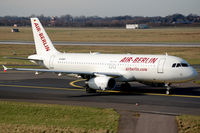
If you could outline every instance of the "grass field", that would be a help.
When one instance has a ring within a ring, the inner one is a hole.
[[[142,43],[200,43],[200,28],[168,28],[156,29],[134,30],[117,29],[105,28],[45,28],[53,42],[54,41],[82,42],[119,42]],[[192,64],[200,64],[200,48],[163,47],[119,47],[107,46],[109,47],[101,46],[56,46],[59,51],[74,52],[83,52],[85,53],[90,51],[94,52],[111,53],[124,53],[147,54],[165,54],[166,52],[170,55],[173,55],[181,57],[185,59]],[[0,45],[0,64],[32,64],[26,61],[12,60],[2,59],[3,56],[14,56],[27,57],[35,52],[34,46],[26,45]],[[19,33],[11,33],[11,27],[0,27],[0,40],[3,41],[33,41],[32,31],[31,27],[19,27],[20,31]]]
[[[196,80],[198,81],[193,81],[195,82],[193,83],[200,84],[200,80]]]
[[[168,55],[172,55],[181,57],[185,59],[191,64],[200,64],[200,47],[182,47],[184,48],[178,47],[130,47],[106,46],[57,46],[56,44],[56,47],[59,51],[64,52],[64,51],[67,52],[71,53],[74,52],[78,52],[89,53],[90,51],[94,52],[109,53],[123,53],[142,54],[165,54],[167,51]],[[26,57],[30,55],[35,53],[35,49],[34,45],[2,45],[4,44],[0,45],[0,64],[13,64],[24,65],[24,64],[28,65],[32,64],[31,62],[22,60],[5,59],[3,58],[4,56],[15,57]]]
[[[44,104],[26,103],[12,102],[4,101],[0,101],[0,132],[5,133],[9,132],[22,133],[30,132],[35,133],[41,132],[42,133],[46,132],[51,133],[60,132],[67,133],[71,132],[76,133],[116,133],[117,131],[119,118],[119,114],[112,109],[104,109],[96,108],[82,107],[72,106],[58,105]],[[183,115],[176,117],[179,131],[179,133],[199,133],[200,129],[200,116]]]
[[[8,132],[23,133],[30,132],[35,133],[42,132],[40,133],[49,132],[53,133],[58,132],[63,132],[84,133],[88,132],[95,133],[97,132],[102,133],[113,133],[117,132],[119,116],[113,109],[104,109],[84,107],[53,105],[43,104],[23,103],[0,101],[0,132],[4,133]]]
[[[200,43],[200,28],[167,28],[155,29],[133,30],[120,29],[102,28],[45,28],[47,32],[52,40],[53,41],[59,41],[80,42],[115,42],[148,43],[161,43],[159,42],[166,43]],[[33,41],[33,39],[31,27],[19,27],[20,31],[19,33],[11,33],[11,28],[13,27],[0,27],[0,40],[4,40],[4,41],[8,40]]]
[[[183,115],[181,116],[177,116],[177,118],[176,116],[178,125],[179,133],[199,133],[200,131],[200,116],[199,116]]]

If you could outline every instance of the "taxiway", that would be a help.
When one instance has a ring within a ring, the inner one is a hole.
[[[200,115],[200,85],[192,83],[193,82],[188,83],[178,84],[174,85],[174,89],[171,91],[171,95],[165,95],[165,88],[161,87],[158,88],[152,87],[137,83],[131,83],[132,87],[129,92],[112,91],[102,92],[104,93],[86,94],[84,87],[84,81],[75,78],[67,77],[59,77],[55,74],[51,73],[45,73],[37,76],[32,72],[14,72],[0,72],[0,100],[11,100],[20,101],[49,103],[62,104],[72,105],[87,106],[95,107],[112,108],[119,110],[123,110],[136,111],[146,113],[171,114],[169,115],[189,114]]]

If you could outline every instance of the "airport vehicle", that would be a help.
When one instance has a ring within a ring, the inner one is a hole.
[[[3,66],[5,71],[10,69],[20,71],[33,71],[37,74],[44,72],[53,72],[58,74],[58,76],[70,74],[71,75],[75,75],[86,79],[85,83],[86,85],[86,92],[96,92],[96,90],[105,90],[114,89],[116,86],[116,82],[124,82],[121,87],[129,87],[129,82],[133,81],[137,81],[145,84],[160,85],[165,86],[167,90],[165,94],[169,94],[170,86],[172,83],[183,82],[189,81],[194,79],[198,75],[194,68],[187,63],[184,59],[178,57],[166,55],[125,54],[112,54],[90,53],[61,53],[55,49],[51,41],[40,22],[38,18],[31,18],[31,21],[34,39],[36,51],[36,54],[28,56],[27,60],[33,62],[46,67],[46,69],[37,69],[15,68],[8,68]]]

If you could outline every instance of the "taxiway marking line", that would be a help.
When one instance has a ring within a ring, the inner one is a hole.
[[[86,79],[78,79],[80,80],[76,80],[69,83],[71,86],[79,88],[85,88],[82,86],[75,85],[75,83],[80,81],[84,81]]]
[[[53,87],[49,87],[35,86],[30,86],[16,85],[10,85],[0,84],[0,86],[11,87],[16,87],[29,88],[37,88],[46,89],[59,90],[69,90],[82,91],[86,91],[83,89],[79,89],[65,88],[61,88]]]
[[[85,79],[78,79],[80,80],[75,80],[69,83],[71,86],[79,88],[85,88],[83,86],[75,85],[76,82],[85,81]],[[116,90],[112,91],[114,90],[104,90],[106,91],[102,91],[105,92],[116,93],[120,93],[120,91],[114,91]],[[97,92],[102,92],[101,90],[97,90]]]
[[[129,92],[132,94],[148,95],[159,96],[166,96],[181,97],[196,98],[200,98],[200,96],[185,95],[178,95],[172,94],[168,95],[166,94],[162,94],[148,93],[142,93],[132,92],[134,93]],[[75,85],[76,82],[79,82],[85,80],[83,79],[79,79],[81,80],[77,80],[70,82],[70,84],[71,86],[79,88],[84,88],[81,86]],[[103,91],[103,92],[118,93],[123,93],[120,91],[110,90],[107,90]],[[98,92],[102,92],[101,90],[97,90]]]
[[[200,98],[200,96],[186,95],[178,95],[172,94],[166,95],[168,94],[163,94],[149,93],[144,93],[130,92],[125,92],[131,94],[145,95],[158,96],[168,96],[177,97],[181,97],[194,98]],[[103,92],[119,93],[124,93],[120,91],[118,91],[110,90],[112,91],[108,90],[107,90]]]
[[[169,94],[170,95],[165,94],[161,94],[149,93],[137,93],[140,94],[149,95],[162,96],[169,96],[178,97],[182,97],[195,98],[200,98],[200,96],[187,95],[183,95]]]
[[[66,88],[49,87],[35,86],[31,86],[15,85],[10,85],[0,84],[0,86],[12,87],[16,87],[29,88],[39,88],[44,89],[59,90],[65,90],[80,91],[85,91],[85,89],[78,89]],[[147,95],[162,96],[167,96],[180,97],[195,98],[200,98],[200,96],[196,96],[184,95],[173,95],[173,94],[171,95],[163,94],[147,93],[139,93],[133,92],[132,94]],[[122,93],[121,91],[107,90],[103,92],[118,93]],[[74,85],[74,83],[75,83],[82,80],[76,80],[69,83],[72,83]],[[79,86],[79,88],[83,87],[81,86]],[[76,86],[77,88],[77,85],[74,86],[74,87]]]

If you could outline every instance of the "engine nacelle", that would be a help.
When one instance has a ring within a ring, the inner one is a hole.
[[[89,88],[97,90],[102,90],[111,89],[115,88],[116,84],[115,78],[114,80],[113,78],[106,76],[97,76],[99,77],[91,78],[88,82],[88,84]]]

